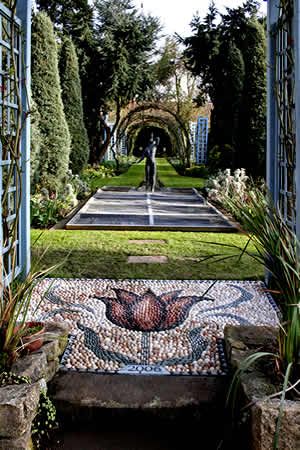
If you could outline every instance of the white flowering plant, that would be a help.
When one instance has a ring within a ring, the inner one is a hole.
[[[247,201],[249,194],[255,186],[253,181],[246,173],[246,171],[243,167],[232,172],[231,169],[219,170],[216,176],[210,177],[208,180],[206,191],[209,200],[220,204],[238,220],[240,220],[240,212],[235,208],[233,208],[233,203],[229,200],[236,200],[247,205]],[[259,188],[263,191],[266,189],[263,182]]]
[[[232,175],[231,169],[219,170],[216,176],[210,177],[208,181],[207,188],[208,198],[222,203],[223,199],[230,195],[231,197],[236,196],[242,199],[246,196],[248,185],[249,178],[246,174],[246,170],[242,168],[240,169],[236,169]]]

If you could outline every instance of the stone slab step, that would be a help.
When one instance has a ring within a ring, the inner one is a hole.
[[[110,375],[71,371],[59,373],[54,379],[51,385],[51,393],[55,401],[60,404],[62,408],[71,406],[75,408],[86,407],[94,408],[125,409],[151,409],[174,408],[191,407],[216,402],[223,398],[228,388],[228,376],[170,376],[172,377],[145,375]]]

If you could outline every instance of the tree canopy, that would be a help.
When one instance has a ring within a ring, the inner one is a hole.
[[[219,13],[213,0],[204,19],[196,15],[191,22],[192,35],[180,41],[185,47],[184,52],[179,44],[180,38],[167,38],[161,50],[157,48],[161,27],[157,18],[139,11],[134,5],[133,0],[49,0],[37,0],[38,7],[48,13],[53,21],[60,40],[66,35],[72,38],[79,60],[79,70],[82,86],[84,121],[89,136],[90,150],[90,162],[101,162],[111,142],[111,137],[117,129],[121,118],[133,105],[148,101],[156,101],[165,104],[177,114],[185,125],[185,131],[189,132],[189,124],[200,112],[194,105],[201,106],[209,101],[213,103],[209,141],[209,155],[212,168],[244,166],[254,173],[263,173],[265,141],[266,68],[265,57],[265,33],[263,25],[257,16],[258,4],[257,0],[247,0],[241,7],[227,8],[224,14]]]
[[[116,129],[120,119],[121,109],[133,101],[139,101],[145,99],[153,87],[152,66],[151,62],[155,48],[160,27],[159,20],[153,16],[140,13],[133,5],[132,0],[95,0],[96,16],[96,38],[99,48],[101,60],[102,80],[102,108],[107,113],[111,108],[116,112],[112,134]],[[105,153],[110,142],[109,133],[96,159],[101,159]]]
[[[87,0],[36,0],[37,5],[39,10],[46,12],[51,19],[55,26],[56,31],[60,31],[67,35],[71,36],[76,45],[80,48],[83,42],[91,37],[91,29],[93,17],[93,9]]]
[[[70,36],[75,46],[79,62],[79,70],[82,87],[82,94],[84,114],[84,121],[88,132],[91,148],[97,139],[96,134],[98,112],[100,103],[98,92],[101,92],[101,79],[103,75],[101,68],[101,61],[94,33],[93,10],[93,6],[89,4],[88,0],[37,0],[37,5],[40,10],[46,12],[52,20],[55,29],[61,39],[65,36]]]
[[[248,169],[254,174],[263,174],[264,168],[265,135],[266,93],[266,77],[265,34],[264,27],[257,19],[258,2],[251,0],[247,0],[243,6],[236,8],[227,8],[226,13],[221,15],[217,11],[214,1],[211,2],[208,13],[203,20],[198,16],[194,18],[191,24],[193,35],[183,40],[186,48],[184,52],[189,70],[196,76],[200,77],[200,92],[197,100],[200,104],[208,98],[212,101],[214,107],[211,120],[211,129],[209,143],[211,161],[213,168],[224,167],[244,167]]]

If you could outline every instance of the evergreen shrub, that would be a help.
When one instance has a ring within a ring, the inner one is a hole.
[[[32,94],[40,116],[39,124],[39,128],[41,135],[41,139],[39,159],[39,183],[51,191],[58,191],[62,186],[64,178],[69,166],[70,146],[71,142],[68,127],[65,116],[61,94],[60,81],[58,67],[58,59],[57,46],[53,26],[50,19],[45,13],[41,12],[36,14],[33,18],[32,25]]]
[[[70,167],[74,175],[79,173],[86,165],[89,157],[89,149],[88,136],[84,122],[81,83],[79,72],[78,60],[74,44],[69,37],[64,37],[60,50],[59,66],[62,91],[62,97],[65,114],[71,137]]]

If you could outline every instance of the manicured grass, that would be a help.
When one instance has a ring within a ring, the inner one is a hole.
[[[44,268],[63,260],[62,265],[53,272],[52,276],[59,277],[115,278],[176,279],[254,279],[263,278],[263,270],[252,258],[246,255],[239,261],[237,256],[240,252],[235,249],[212,244],[210,242],[237,245],[243,248],[248,238],[240,234],[233,234],[184,232],[93,231],[85,231],[50,230],[44,232],[33,246],[33,255],[35,260],[47,249],[43,258],[38,264],[38,268]],[[127,264],[127,258],[131,255],[166,255],[169,259],[168,264]],[[145,244],[140,245],[129,243],[130,239],[165,239],[166,244]],[[220,254],[220,259],[235,255],[237,257],[212,263],[198,261],[203,257]],[[41,235],[41,230],[32,230],[32,243]]]
[[[157,158],[157,169],[158,177],[165,187],[182,188],[189,188],[193,187],[198,188],[202,188],[205,184],[205,180],[200,178],[188,177],[180,176],[166,159],[162,158]],[[96,178],[93,180],[92,187],[95,190],[104,186],[121,186],[138,187],[144,179],[145,163],[143,160],[141,163],[132,165],[128,171],[119,176],[111,178]]]
[[[144,163],[134,164],[130,166],[129,170],[120,175],[116,177],[108,178],[103,178],[99,176],[98,178],[94,178],[92,182],[91,189],[95,190],[104,186],[119,186],[138,187],[144,178]]]
[[[180,176],[176,171],[172,165],[165,159],[161,158],[157,158],[157,165],[158,175],[160,180],[166,187],[177,188],[190,188],[194,187],[196,188],[200,188],[204,187],[206,180],[196,177],[190,177]]]
[[[140,185],[144,178],[144,166],[143,162],[138,164],[134,164],[130,167],[128,171],[124,173],[117,177],[114,177],[108,180],[107,179],[106,185],[109,186],[126,186],[137,187]]]
[[[33,259],[37,261],[37,268],[42,269],[56,264],[60,260],[63,264],[52,273],[52,277],[79,278],[109,278],[122,279],[126,278],[169,279],[262,279],[264,275],[263,270],[255,260],[246,255],[239,259],[241,251],[230,246],[234,245],[242,249],[247,241],[247,236],[240,234],[235,234],[183,232],[109,231],[89,231],[49,230],[42,233],[38,230],[32,230],[33,254]],[[158,158],[157,163],[159,177],[166,187],[203,187],[204,179],[180,176],[166,160]],[[99,187],[104,185],[117,186],[137,186],[143,181],[145,163],[135,164],[125,173],[118,177],[107,179],[99,179]],[[168,257],[168,264],[127,264],[128,256],[162,255]],[[144,240],[146,239],[164,240],[165,244],[149,243],[138,244],[128,242],[132,240]],[[209,257],[217,254],[219,261],[213,263]],[[253,251],[249,245],[248,251]]]

